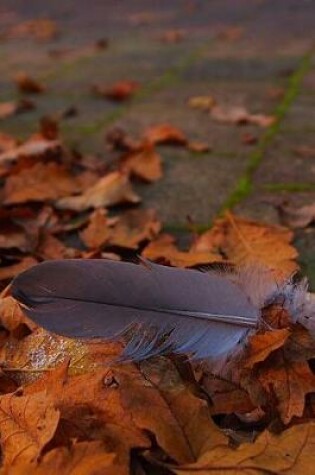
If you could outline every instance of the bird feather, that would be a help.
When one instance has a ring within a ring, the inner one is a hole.
[[[140,360],[158,354],[171,352],[188,354],[192,358],[218,358],[231,352],[247,334],[258,326],[261,313],[261,301],[266,299],[266,295],[251,299],[240,279],[219,273],[173,268],[146,262],[142,265],[106,260],[96,260],[72,259],[66,260],[47,261],[31,268],[17,276],[13,282],[11,291],[13,296],[23,305],[26,313],[32,320],[49,331],[72,338],[99,338],[116,339],[124,335],[128,342],[122,356],[127,359]],[[268,295],[272,295],[272,289],[268,288]]]

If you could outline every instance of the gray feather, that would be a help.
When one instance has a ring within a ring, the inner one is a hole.
[[[149,263],[142,265],[104,260],[63,260],[44,262],[20,274],[12,283],[12,295],[23,305],[28,316],[38,324],[52,332],[69,337],[90,338],[99,337],[114,339],[124,334],[129,341],[124,352],[126,358],[138,360],[157,354],[171,352],[184,353],[196,358],[216,358],[231,351],[250,329],[256,328],[260,315],[260,309],[253,304],[240,285],[229,278],[219,274],[167,267]]]

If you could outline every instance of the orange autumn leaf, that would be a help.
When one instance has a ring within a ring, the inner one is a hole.
[[[60,199],[55,204],[56,207],[60,209],[70,209],[76,211],[82,211],[91,208],[98,208],[115,205],[123,203],[133,203],[135,204],[140,202],[140,198],[133,190],[126,174],[118,172],[112,172],[98,180],[95,184],[88,188],[83,194],[76,196],[71,196]]]
[[[175,238],[167,234],[163,234],[146,246],[142,253],[142,256],[152,261],[165,262],[177,267],[192,267],[198,265],[216,263],[222,261],[222,257],[214,252],[193,250],[186,252],[178,250],[175,244]]]
[[[13,278],[20,273],[38,263],[38,262],[35,258],[31,257],[24,257],[18,263],[14,264],[4,267],[0,267],[0,281],[3,280],[8,280]]]
[[[150,144],[146,144],[139,150],[129,153],[122,158],[122,170],[135,176],[147,182],[154,182],[158,180],[162,177],[162,173],[161,158],[159,154],[155,151],[154,147]]]
[[[70,447],[61,447],[53,449],[43,456],[39,463],[24,464],[18,465],[10,471],[11,475],[23,475],[27,474],[38,475],[53,475],[60,473],[63,475],[113,475],[121,473],[118,466],[113,464],[116,455],[107,451],[104,445],[101,441],[92,441],[88,442],[80,442],[72,443]]]
[[[310,468],[314,466],[315,460],[314,448],[315,440],[315,423],[302,424],[291,427],[279,435],[264,431],[257,439],[254,443],[245,443],[234,449],[230,447],[217,447],[204,454],[196,463],[182,466],[178,468],[171,467],[173,472],[178,475],[203,475],[214,474],[253,475],[274,474],[297,475],[311,475]]]
[[[224,106],[216,105],[211,108],[211,117],[219,122],[226,123],[230,123],[238,125],[247,124],[251,124],[259,126],[264,128],[272,125],[276,120],[274,116],[270,116],[262,114],[253,114],[247,111],[246,107],[240,106]]]
[[[290,334],[290,331],[285,328],[267,332],[263,334],[258,334],[254,335],[249,338],[247,347],[247,351],[244,363],[244,367],[248,368],[252,368],[257,363],[263,361],[274,351],[279,348],[283,346]]]
[[[187,139],[183,131],[176,127],[169,124],[161,124],[155,125],[150,127],[145,130],[143,135],[145,140],[153,144],[161,144],[182,145],[186,145]]]
[[[53,437],[59,421],[59,411],[55,409],[54,405],[45,392],[43,392],[30,396],[23,396],[16,394],[8,394],[0,397],[0,419],[1,431],[0,442],[4,458],[3,462],[5,467],[24,462],[31,462],[37,459],[40,455],[43,448]]]
[[[5,183],[4,192],[4,204],[19,204],[31,201],[42,201],[53,200],[78,192],[81,188],[79,182],[63,165],[51,162],[46,164],[38,163],[29,168],[23,169],[15,175],[9,176]]]
[[[92,89],[94,93],[100,96],[114,101],[121,102],[126,100],[133,96],[140,88],[140,84],[136,81],[122,80],[124,81],[119,81],[114,84],[110,86],[101,84],[94,85]]]
[[[37,80],[36,80],[32,77],[24,73],[19,73],[15,78],[15,82],[20,92],[31,94],[37,94],[41,93],[45,91],[46,87]]]
[[[298,267],[295,261],[298,255],[297,251],[291,244],[293,237],[292,232],[284,227],[264,224],[226,213],[225,217],[217,219],[212,228],[199,237],[192,247],[192,251],[220,251],[232,262],[240,266],[259,266],[273,270],[277,277],[288,278]]]

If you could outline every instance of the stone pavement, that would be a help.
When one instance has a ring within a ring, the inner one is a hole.
[[[13,39],[0,41],[0,100],[13,100],[18,96],[10,78],[22,70],[39,79],[47,86],[49,92],[35,98],[38,107],[32,112],[1,121],[1,130],[16,133],[23,138],[35,130],[37,121],[41,116],[75,106],[80,114],[62,123],[62,131],[67,142],[85,151],[106,155],[103,136],[112,126],[120,126],[134,134],[139,134],[149,125],[166,122],[183,129],[190,139],[209,143],[212,151],[198,154],[181,149],[163,147],[164,175],[162,180],[150,186],[139,185],[138,190],[144,199],[144,206],[156,208],[166,227],[181,235],[187,234],[187,215],[202,229],[208,226],[224,208],[231,207],[238,213],[267,222],[278,222],[278,216],[271,202],[282,199],[299,204],[315,202],[315,157],[299,157],[294,150],[302,146],[315,147],[315,75],[314,38],[315,2],[311,0],[149,0],[76,0],[45,2],[41,0],[2,0],[0,7],[1,30],[25,20],[44,17],[56,20],[61,36],[48,42],[37,42],[31,39]],[[276,122],[266,129],[251,125],[239,126],[216,123],[207,113],[189,108],[187,102],[190,97],[210,94],[219,103],[245,106],[250,112],[276,115]],[[140,81],[142,90],[128,105],[118,105],[92,97],[89,86],[97,82],[113,82],[124,79]],[[315,288],[315,227],[297,233],[296,244],[301,254],[301,261]],[[161,37],[166,31],[182,31],[183,37],[179,42],[162,42]],[[74,47],[79,53],[58,58],[50,56],[48,51]],[[109,38],[109,48],[92,52],[86,47],[103,38]],[[257,143],[250,145],[241,143],[243,134],[250,134],[257,138]]]

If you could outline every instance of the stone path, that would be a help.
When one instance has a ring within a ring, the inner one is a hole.
[[[180,149],[163,147],[164,178],[152,186],[139,185],[139,193],[143,196],[145,206],[155,207],[166,226],[181,235],[187,233],[187,214],[202,230],[226,207],[233,207],[235,212],[267,222],[278,222],[278,216],[270,201],[280,199],[302,204],[315,201],[315,157],[299,157],[294,149],[303,146],[315,147],[315,78],[314,39],[315,3],[311,0],[207,0],[105,0],[76,0],[45,2],[41,0],[2,0],[0,7],[1,30],[27,19],[47,17],[56,21],[60,31],[60,37],[49,42],[36,42],[30,39],[3,40],[0,44],[0,100],[12,100],[17,94],[10,78],[22,70],[43,81],[49,91],[36,99],[37,110],[1,122],[1,130],[16,133],[23,138],[35,130],[38,117],[74,106],[79,110],[79,115],[63,122],[62,130],[67,142],[78,146],[85,151],[101,153],[105,159],[104,134],[110,127],[119,126],[134,134],[140,134],[148,125],[166,122],[183,129],[190,139],[210,143],[212,152],[199,154]],[[275,114],[277,121],[266,130],[249,124],[241,127],[216,123],[207,113],[189,108],[187,102],[190,97],[210,94],[220,103],[244,106],[253,113]],[[97,82],[112,82],[123,79],[136,80],[142,84],[141,92],[127,105],[117,105],[92,97],[89,86]],[[315,287],[315,227],[297,233],[296,244],[301,253],[301,262]],[[162,42],[160,38],[166,31],[182,31],[183,39],[174,43]],[[77,53],[57,59],[47,52],[73,47]],[[109,38],[109,48],[94,52],[88,46],[103,38]],[[241,143],[245,133],[257,137],[257,143],[250,145]],[[284,94],[275,94],[280,89]]]

